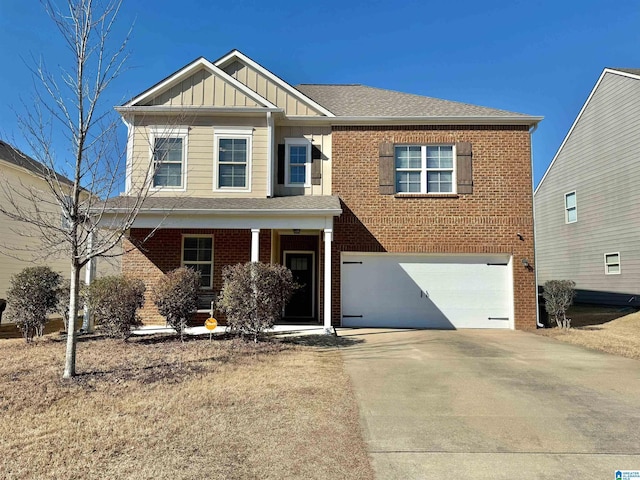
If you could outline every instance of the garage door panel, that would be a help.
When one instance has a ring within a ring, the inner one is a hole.
[[[342,278],[342,309],[344,326],[377,326],[407,328],[509,328],[512,300],[508,258],[504,256],[464,257],[443,257],[383,254],[370,255],[349,253],[343,255]]]

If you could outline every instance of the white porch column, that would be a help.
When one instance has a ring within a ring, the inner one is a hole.
[[[259,262],[259,237],[260,229],[251,229],[251,262]]]
[[[97,258],[92,258],[85,266],[85,283],[87,286],[91,284],[95,278]],[[88,333],[92,333],[94,329],[94,323],[90,312],[86,303],[84,306],[84,312],[82,330]],[[87,241],[87,249],[88,253],[91,253],[93,240],[93,232],[90,232]]]
[[[331,266],[332,256],[331,252],[333,231],[332,229],[324,229],[324,312],[323,316],[324,320],[324,330],[325,334],[332,334],[331,319],[331,310],[332,306],[331,301],[331,289],[332,285],[331,276]]]

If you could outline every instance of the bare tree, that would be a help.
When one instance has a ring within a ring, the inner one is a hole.
[[[42,253],[63,252],[70,260],[71,275],[66,357],[63,378],[75,376],[76,352],[76,326],[78,311],[78,296],[81,269],[95,258],[109,256],[131,226],[149,190],[149,182],[140,182],[130,187],[125,208],[120,210],[118,216],[107,221],[102,218],[106,207],[102,200],[116,195],[125,174],[123,164],[124,149],[118,147],[117,134],[118,119],[110,104],[105,106],[105,93],[114,80],[121,74],[128,56],[127,47],[130,32],[116,42],[112,38],[122,0],[65,0],[63,9],[49,0],[42,0],[43,4],[68,50],[70,68],[50,71],[41,59],[33,69],[36,82],[33,102],[18,119],[34,158],[44,166],[40,176],[45,180],[47,188],[43,190],[28,186],[18,189],[4,188],[8,201],[0,207],[0,211],[11,218],[32,225],[42,239]],[[67,144],[66,161],[59,159],[53,147],[52,134],[54,130]],[[65,221],[60,222],[60,215],[51,215],[49,210],[42,207],[47,204],[58,206]],[[62,168],[68,179],[56,174]]]

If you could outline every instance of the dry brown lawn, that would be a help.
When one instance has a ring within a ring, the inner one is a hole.
[[[19,339],[0,340],[0,476],[4,479],[48,478],[83,479],[313,479],[372,479],[373,475],[362,436],[352,388],[343,367],[338,346],[349,347],[345,339],[305,338],[305,345],[273,340],[256,344],[233,340],[196,339],[184,343],[164,337],[136,338],[126,344],[120,341],[83,337],[79,343],[77,365],[80,376],[70,381],[61,378],[65,342],[57,335],[49,335],[29,346]]]
[[[601,324],[582,326],[565,330],[554,328],[537,330],[536,333],[546,336],[555,338],[561,341],[626,357],[640,360],[640,312],[636,312]]]

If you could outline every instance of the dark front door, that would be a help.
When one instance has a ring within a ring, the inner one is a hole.
[[[314,291],[314,257],[313,253],[285,252],[285,266],[291,270],[293,275],[294,280],[300,287],[293,295],[291,299],[285,308],[285,317],[290,318],[312,318],[314,311],[313,299]]]

